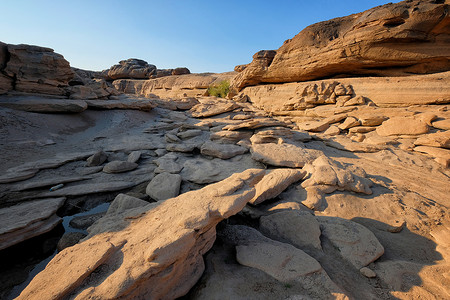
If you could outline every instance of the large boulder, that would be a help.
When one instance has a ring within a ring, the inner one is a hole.
[[[449,24],[448,5],[442,1],[423,1],[415,0],[388,4],[370,9],[361,13],[314,24],[304,29],[292,39],[286,41],[276,52],[273,59],[269,59],[273,52],[261,51],[255,54],[253,62],[243,71],[237,75],[231,83],[232,92],[231,96],[244,87],[261,83],[272,83],[305,81],[340,75],[390,76],[432,73],[450,70]]]
[[[0,93],[3,88],[13,89],[20,92],[48,94],[53,95],[66,95],[65,87],[67,87],[69,81],[73,79],[74,73],[69,63],[62,55],[55,53],[53,49],[23,44],[16,45],[6,44],[0,44],[0,70],[3,74],[0,78]]]
[[[148,79],[152,75],[156,73],[156,66],[149,64],[145,61],[139,59],[132,58],[120,61],[119,64],[112,66],[109,70],[105,70],[105,79],[109,80],[124,79]]]
[[[240,211],[255,193],[254,184],[261,179],[265,171],[252,169],[239,174],[235,174],[220,183],[210,185],[200,190],[190,192],[168,200],[153,209],[130,220],[128,227],[118,231],[109,231],[96,235],[81,243],[65,249],[54,257],[42,272],[35,277],[17,299],[59,299],[72,297],[82,299],[150,299],[174,299],[185,295],[200,277],[205,269],[203,256],[213,245],[216,235],[215,227],[221,221]]]

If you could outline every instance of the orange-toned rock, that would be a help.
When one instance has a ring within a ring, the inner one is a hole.
[[[265,175],[263,170],[250,169],[242,173],[233,175],[224,181],[210,185],[200,190],[189,192],[166,201],[157,207],[138,216],[124,230],[113,232],[106,232],[96,235],[81,243],[66,249],[56,255],[44,270],[37,275],[17,299],[61,299],[70,296],[81,299],[116,299],[120,298],[135,299],[173,299],[185,295],[200,277],[205,267],[202,256],[212,247],[216,235],[215,226],[222,220],[238,213],[255,194],[254,185]]]
[[[0,54],[0,70],[2,69],[1,65],[3,65],[3,73],[10,79],[14,79],[13,89],[20,92],[48,94],[53,95],[66,95],[64,87],[68,87],[68,82],[74,77],[75,73],[70,67],[69,62],[61,55],[54,52],[53,49],[36,46],[22,44],[18,45],[7,44],[2,50],[3,54]],[[0,92],[4,85],[5,79],[0,78]],[[5,57],[6,52],[10,60],[1,62],[1,57]]]
[[[424,122],[415,118],[411,117],[394,117],[382,123],[382,125],[377,128],[376,131],[380,136],[401,135],[417,135],[421,134],[428,133],[429,129],[428,125]]]
[[[422,74],[446,71],[450,70],[449,23],[448,5],[440,1],[424,1],[414,0],[380,6],[361,13],[314,24],[306,28],[293,38],[284,42],[273,58],[274,50],[270,55],[261,55],[261,53],[269,54],[268,50],[255,54],[253,62],[242,72],[237,75],[230,85],[235,94],[244,87],[261,83],[274,83],[304,81],[339,75],[366,75],[389,76],[408,75],[412,73]]]

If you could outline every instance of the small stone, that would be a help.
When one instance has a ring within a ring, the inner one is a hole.
[[[366,101],[364,97],[362,96],[357,96],[353,98],[352,98],[344,103],[344,106],[350,106],[361,105],[365,104]]]
[[[155,151],[156,155],[160,157],[165,155],[167,152],[167,150],[165,149],[156,149]]]
[[[219,158],[224,159],[228,159],[238,155],[244,154],[244,153],[248,152],[248,149],[244,147],[238,145],[226,144],[221,144],[210,141],[207,141],[202,145],[201,150],[201,154]]]
[[[127,161],[133,163],[138,163],[136,162],[140,159],[141,155],[141,152],[139,151],[134,151],[130,153],[128,157]]]
[[[349,129],[349,133],[367,133],[375,130],[376,129],[375,127],[365,126],[356,126],[358,127],[353,127]]]
[[[259,183],[255,185],[256,193],[253,199],[248,202],[251,204],[256,205],[261,203],[269,199],[273,199],[286,189],[290,185],[295,182],[301,180],[305,176],[306,172],[295,169],[275,169],[267,173]]]
[[[138,166],[138,164],[132,162],[122,161],[112,161],[105,165],[103,169],[103,172],[108,173],[120,173],[130,171],[136,169]]]
[[[89,167],[98,166],[104,163],[107,159],[107,155],[106,153],[102,151],[98,151],[98,152],[88,158],[86,166]]]
[[[370,116],[358,119],[360,120],[362,126],[376,126],[381,125],[386,119],[387,121],[387,117],[383,116],[378,116],[374,115],[376,116]]]
[[[375,272],[367,267],[364,267],[360,269],[360,273],[366,277],[369,278],[375,278],[377,276]]]
[[[397,233],[402,231],[406,224],[406,221],[401,222],[400,224],[396,225],[390,225],[387,230],[392,233]]]
[[[176,135],[171,133],[167,133],[165,136],[165,141],[168,143],[176,143],[181,142],[181,139]]]
[[[343,123],[338,126],[341,130],[345,130],[350,128],[355,127],[360,125],[360,121],[355,118],[356,117],[347,117]]]
[[[184,132],[179,132],[177,135],[179,138],[184,140],[187,139],[197,136],[201,135],[202,134],[202,130],[196,129],[191,129],[193,130],[182,131]]]
[[[307,131],[316,132],[321,132],[327,130],[329,126],[328,122],[324,121],[313,121],[311,122],[306,122],[298,124],[299,129]]]
[[[450,119],[443,119],[445,120],[440,120],[432,122],[432,126],[435,128],[445,130],[450,130]]]
[[[334,125],[330,126],[325,132],[322,133],[325,135],[333,136],[338,135],[340,134],[340,130],[338,126]]]

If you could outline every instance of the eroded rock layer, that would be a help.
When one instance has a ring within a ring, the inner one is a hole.
[[[231,82],[233,93],[236,93],[244,87],[261,83],[279,83],[314,80],[339,75],[353,76],[357,75],[372,76],[399,76],[414,74],[423,74],[446,71],[450,69],[449,24],[448,3],[441,1],[420,1],[416,0],[384,5],[373,8],[361,13],[314,24],[306,28],[293,38],[287,41],[276,51],[261,51],[254,55],[254,60],[241,72]]]

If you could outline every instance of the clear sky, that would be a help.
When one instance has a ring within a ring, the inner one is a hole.
[[[307,1],[297,0],[260,1],[252,0],[226,0],[222,1],[206,0],[70,0],[4,0],[1,4],[2,15],[0,19],[0,41],[13,44],[23,43],[49,47],[61,54],[70,62],[71,66],[91,70],[100,70],[108,68],[122,59],[133,58],[140,58],[161,68],[187,67],[194,73],[232,71],[235,65],[249,63],[254,53],[264,49],[278,49],[286,39],[291,38],[310,24],[363,11],[372,7],[392,2],[384,0],[311,0]]]

